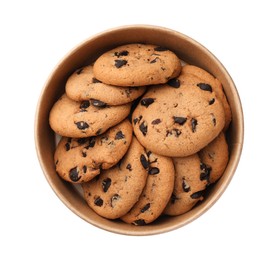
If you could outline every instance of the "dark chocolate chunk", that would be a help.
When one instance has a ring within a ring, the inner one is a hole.
[[[167,83],[168,85],[174,88],[179,88],[180,86],[180,81],[178,79],[174,78],[175,79],[170,79]]]
[[[201,171],[200,175],[200,179],[201,181],[206,180],[209,184],[210,180],[210,175],[212,168],[203,163],[201,163],[200,166]]]
[[[155,175],[159,173],[160,172],[159,168],[155,167],[150,167],[148,171],[148,174],[153,175]]]
[[[213,97],[210,101],[209,99],[209,105],[212,105],[215,101],[215,99]]]
[[[152,98],[145,98],[141,100],[140,104],[143,106],[147,107],[153,103],[154,101],[154,99]]]
[[[68,141],[65,145],[66,152],[67,151],[71,150],[70,149],[70,143]]]
[[[140,160],[140,161],[142,165],[144,168],[145,169],[147,169],[149,167],[149,163],[145,156],[142,154],[141,153]]]
[[[92,79],[92,83],[102,83],[102,82],[94,77]]]
[[[89,107],[90,106],[90,102],[88,100],[84,100],[86,101],[81,102],[80,107],[80,109],[85,109]]]
[[[104,192],[107,192],[111,184],[111,179],[109,178],[107,178],[103,180],[102,183],[102,188]]]
[[[198,83],[197,86],[202,90],[212,92],[212,88],[211,85],[204,83]]]
[[[103,201],[99,195],[94,201],[94,204],[97,206],[101,207],[103,205]]]
[[[173,116],[174,122],[180,124],[178,125],[183,125],[187,120],[187,118],[185,117],[179,117]]]
[[[88,166],[84,165],[83,168],[82,168],[84,173],[88,172],[87,171],[87,167]]]
[[[142,117],[140,114],[139,118],[134,118],[133,122],[134,124],[135,126],[137,122],[141,122],[139,121],[143,118]]]
[[[77,139],[78,144],[81,145],[87,142],[87,138],[81,138]]]
[[[126,169],[129,169],[127,170],[132,171],[132,167],[130,163],[128,163],[126,167]]]
[[[106,107],[107,104],[106,103],[99,100],[92,99],[91,101],[93,106],[98,107]]]
[[[158,118],[158,119],[153,120],[151,123],[151,124],[156,125],[160,123],[161,123],[161,119]]]
[[[184,192],[189,192],[190,191],[190,187],[186,182],[184,177],[182,180],[182,188]]]
[[[118,57],[118,58],[122,56],[128,56],[129,52],[126,50],[122,50],[124,51],[116,52],[113,54]]]
[[[149,209],[150,207],[150,203],[148,203],[140,210],[141,212],[142,213],[143,213]]]
[[[83,69],[84,68],[81,68],[77,70],[76,73],[78,75],[82,73]]]
[[[73,182],[77,182],[81,177],[80,175],[79,177],[79,172],[77,167],[73,167],[75,168],[70,169],[69,173],[69,177]]]
[[[111,198],[111,207],[114,208],[115,207],[117,202],[120,198],[120,195],[118,194],[114,194]]]
[[[95,137],[90,137],[89,140],[89,144],[84,148],[88,149],[94,147],[95,143],[96,142]]]
[[[190,195],[191,198],[194,199],[198,199],[202,197],[204,192],[204,190],[202,190],[197,192],[196,192]]]
[[[147,126],[144,120],[140,125],[139,128],[143,135],[146,136],[147,132]]]
[[[127,64],[127,60],[115,60],[115,64],[116,68],[120,68],[125,65]]]
[[[140,219],[136,220],[132,223],[137,226],[141,226],[146,225],[146,223],[144,219]]]
[[[123,131],[119,131],[116,133],[115,140],[123,139],[125,137],[123,133],[121,132]]]
[[[158,46],[154,48],[155,51],[159,51],[160,52],[164,51],[168,51],[168,49],[164,47],[160,46]]]
[[[84,121],[80,121],[75,123],[78,129],[83,130],[84,130],[90,126]]]
[[[192,132],[195,133],[196,131],[196,127],[198,123],[196,119],[194,118],[192,118],[191,121]]]

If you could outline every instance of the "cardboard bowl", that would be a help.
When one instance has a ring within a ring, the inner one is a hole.
[[[82,43],[75,48],[63,58],[53,71],[45,84],[38,102],[35,121],[35,141],[38,158],[45,176],[49,184],[56,194],[69,209],[86,221],[97,227],[116,233],[130,235],[148,235],[157,234],[170,231],[186,225],[200,216],[213,206],[228,186],[236,170],[242,151],[244,131],[243,114],[239,95],[232,79],[220,61],[209,51],[203,46],[189,37],[178,32],[162,27],[143,25],[131,25],[107,30],[92,37]],[[104,52],[117,46],[128,43],[148,43],[163,46],[173,51],[183,60],[190,64],[198,66],[208,71],[221,81],[232,111],[232,122],[227,132],[227,137],[229,146],[230,156],[229,162],[223,175],[220,180],[209,188],[204,200],[196,205],[192,210],[182,215],[173,217],[163,216],[152,223],[144,226],[136,226],[124,223],[119,220],[109,220],[101,217],[94,212],[87,204],[83,198],[80,190],[76,189],[73,184],[65,182],[57,175],[54,164],[55,136],[49,125],[49,113],[53,105],[65,90],[65,83],[68,77],[77,69],[93,61]]]

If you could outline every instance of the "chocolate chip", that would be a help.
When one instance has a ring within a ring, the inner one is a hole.
[[[101,207],[103,205],[103,201],[99,195],[94,201],[94,204],[97,206]]]
[[[211,113],[213,125],[216,126],[216,119],[213,113],[212,115]]]
[[[111,207],[114,208],[115,207],[117,202],[120,198],[120,195],[118,194],[114,194],[111,198]]]
[[[102,83],[102,82],[94,77],[92,79],[92,83]]]
[[[151,123],[151,124],[156,125],[160,123],[161,123],[161,119],[158,118],[158,119],[153,120]]]
[[[117,68],[121,68],[123,66],[127,64],[127,60],[115,60],[115,65]]]
[[[209,184],[210,176],[210,175],[212,168],[203,163],[201,163],[200,166],[201,171],[200,175],[200,179],[201,181],[206,180]]]
[[[173,205],[176,201],[177,200],[179,199],[173,192],[170,199],[170,201]]]
[[[75,123],[78,129],[83,130],[84,130],[90,126],[84,121],[80,121]]]
[[[176,136],[174,137],[179,137],[179,136],[182,132],[178,129],[174,129],[170,130],[167,130],[166,133],[166,137],[167,137],[174,134]]]
[[[142,154],[141,153],[140,160],[140,161],[142,165],[144,168],[145,169],[147,169],[149,167],[149,163],[145,156]]]
[[[65,145],[66,152],[67,151],[71,150],[70,149],[70,143],[67,142]]]
[[[159,173],[160,172],[159,168],[155,167],[150,167],[148,171],[148,174],[153,175],[155,175]]]
[[[193,199],[198,199],[202,197],[204,192],[204,190],[203,190],[196,192],[190,195],[192,196],[189,196]]]
[[[168,85],[174,88],[179,88],[180,86],[180,81],[178,79],[174,78],[175,79],[170,79],[167,83]]]
[[[107,192],[111,184],[111,179],[109,178],[107,178],[103,180],[102,183],[102,188],[104,192]]]
[[[81,109],[85,109],[89,107],[90,106],[90,102],[87,100],[82,102],[81,101],[80,108]]]
[[[123,133],[121,132],[123,131],[119,131],[116,133],[115,140],[123,139],[125,137]]]
[[[100,135],[102,133],[102,129],[101,128],[97,130],[96,135]]]
[[[77,70],[76,73],[78,75],[82,73],[83,69],[84,68],[81,68]]]
[[[140,104],[143,106],[147,107],[153,103],[154,101],[154,99],[152,98],[145,98],[141,100]]]
[[[198,83],[197,86],[202,90],[212,92],[212,88],[211,85],[204,83]]]
[[[87,155],[88,154],[84,151],[82,151],[82,157],[86,157]]]
[[[197,120],[194,118],[192,118],[191,121],[192,132],[195,133],[196,131],[196,127],[198,124]]]
[[[83,168],[82,168],[84,173],[88,172],[87,171],[87,167],[88,166],[84,165]]]
[[[122,56],[128,56],[129,52],[126,50],[122,50],[124,51],[116,52],[113,54],[118,57],[118,58]]]
[[[139,220],[136,220],[132,223],[137,226],[141,226],[146,225],[146,224],[145,220],[141,219],[137,219]]]
[[[144,120],[140,125],[139,128],[143,135],[146,136],[147,132],[147,126]]]
[[[164,47],[160,46],[158,46],[154,48],[155,51],[159,51],[160,52],[164,51],[168,51],[168,49]]]
[[[133,122],[134,124],[135,126],[137,122],[141,122],[139,121],[143,118],[142,117],[140,114],[139,118],[134,118]]]
[[[99,100],[92,99],[94,100],[91,100],[93,106],[98,107],[106,107],[107,104],[106,103]]]
[[[143,213],[149,209],[150,207],[150,203],[148,203],[139,211],[142,213]]]
[[[183,125],[187,120],[187,118],[185,117],[179,117],[173,116],[174,122],[180,124],[178,125]]]
[[[157,59],[160,59],[157,57],[151,61],[150,60],[150,64],[156,63]]]
[[[127,170],[132,171],[132,167],[130,163],[128,163],[126,167],[126,169],[129,169]]]
[[[87,138],[81,138],[77,139],[78,144],[81,145],[87,142]]]
[[[73,167],[75,168],[70,169],[69,173],[69,177],[73,182],[77,182],[81,177],[80,175],[79,177],[79,172],[77,167]]]
[[[215,99],[213,97],[210,101],[209,99],[209,105],[212,105],[215,101]]]
[[[182,180],[182,188],[184,192],[189,192],[190,191],[190,187],[186,182],[184,177]]]
[[[95,144],[96,140],[95,141],[95,137],[90,137],[89,140],[89,144],[85,147],[86,149],[93,148]]]

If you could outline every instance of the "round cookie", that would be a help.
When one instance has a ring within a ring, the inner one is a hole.
[[[175,172],[173,162],[171,158],[158,155],[148,152],[149,162],[148,175],[146,185],[138,201],[127,214],[120,218],[125,222],[130,223],[137,225],[144,225],[152,222],[160,216],[167,204],[170,198],[173,191],[174,184],[174,180]]]
[[[87,182],[99,174],[101,169],[107,169],[113,166],[124,156],[127,151],[132,139],[132,127],[129,121],[126,119],[117,125],[111,128],[106,132],[101,135],[95,137],[79,138],[80,139],[66,137],[62,137],[57,147],[54,155],[54,159],[56,167],[56,170],[60,177],[67,181],[77,183]]]
[[[101,102],[108,105],[118,105],[125,104],[131,102],[143,94],[145,90],[145,87],[136,87],[130,88],[114,86],[103,83],[95,78],[93,72],[93,65],[88,65],[74,72],[69,78],[66,83],[65,89],[67,96],[73,100],[78,101],[88,100],[92,99],[96,102]]]
[[[196,66],[190,65],[184,65],[182,69],[179,79],[181,81],[186,82],[186,84],[195,84],[202,83],[209,84],[212,88],[212,90],[216,93],[216,97],[221,101],[224,108],[225,118],[225,122],[224,131],[228,129],[230,123],[232,118],[231,110],[223,89],[221,82],[206,71]]]
[[[195,204],[199,201],[203,200],[203,194],[207,184],[207,177],[206,173],[202,168],[200,159],[197,154],[195,154],[190,156],[181,158],[173,158],[174,165],[175,169],[175,179],[174,190],[170,200],[167,205],[164,211],[164,214],[174,216],[182,214],[192,209]]]
[[[59,135],[68,137],[79,138],[99,135],[105,132],[109,128],[117,124],[127,117],[129,113],[131,107],[130,103],[122,105],[116,106],[95,106],[98,105],[89,101],[85,101],[81,102],[74,101],[69,98],[64,94],[59,100],[55,103],[50,112],[49,121],[51,128]]]
[[[142,86],[156,84],[166,83],[169,79],[177,77],[179,75],[181,68],[181,63],[178,57],[171,51],[159,46],[147,44],[127,44],[113,49],[105,53],[98,58],[95,63],[93,69],[94,74],[97,79],[107,84],[121,86]]]
[[[229,157],[228,144],[227,144],[225,136],[223,132],[221,132],[218,137],[217,137],[209,144],[200,151],[199,154],[201,161],[209,172],[209,180],[208,178],[209,183],[213,183],[217,181],[222,175],[228,163]]]
[[[127,153],[119,164],[110,169],[102,171],[98,179],[83,184],[84,197],[90,207],[99,215],[109,219],[116,219],[126,214],[138,200],[146,183],[148,172],[147,173],[148,163],[148,159],[144,149],[140,144],[134,136]]]
[[[184,84],[180,84],[179,79],[174,79],[163,85],[150,87],[143,97],[133,113],[132,120],[134,132],[140,142],[143,146],[157,154],[173,157],[184,157],[196,153],[213,140],[220,132],[223,129],[225,121],[223,107],[221,103],[216,97],[214,92],[209,89],[203,89],[202,85],[189,86]]]

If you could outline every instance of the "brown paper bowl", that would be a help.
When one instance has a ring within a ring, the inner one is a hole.
[[[219,198],[223,193],[229,184],[233,176],[239,161],[243,144],[243,116],[241,104],[239,96],[235,86],[230,76],[224,67],[215,56],[199,43],[192,39],[178,32],[161,27],[142,25],[134,25],[115,28],[96,35],[87,40],[79,45],[68,54],[58,65],[53,71],[46,83],[43,89],[38,103],[35,121],[35,138],[37,154],[43,171],[48,182],[56,194],[68,208],[83,219],[95,226],[112,232],[129,235],[149,235],[161,233],[176,229],[185,225],[196,219],[208,210]],[[230,151],[230,160],[223,176],[217,183],[210,188],[204,200],[187,213],[174,217],[163,216],[151,224],[144,226],[136,226],[124,223],[120,221],[113,221],[105,219],[99,216],[89,207],[82,197],[82,193],[71,184],[64,181],[56,174],[53,158],[55,146],[55,134],[50,128],[48,118],[51,107],[64,91],[65,83],[68,77],[78,68],[94,60],[102,53],[119,45],[138,42],[141,43],[149,43],[166,47],[176,53],[180,58],[188,63],[201,67],[214,75],[222,82],[226,95],[231,107],[233,119],[228,132],[228,139]]]

